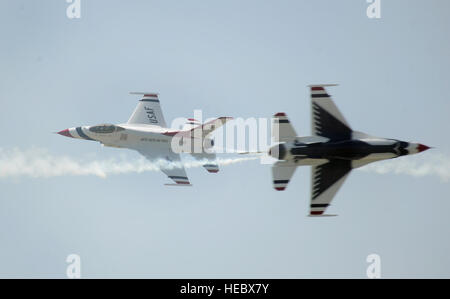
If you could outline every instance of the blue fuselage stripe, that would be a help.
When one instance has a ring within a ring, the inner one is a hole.
[[[83,139],[95,141],[95,140],[86,135],[82,130],[81,127],[77,127],[76,130],[79,136],[83,138]]]

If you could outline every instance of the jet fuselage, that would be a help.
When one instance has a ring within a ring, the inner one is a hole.
[[[351,160],[381,160],[393,158],[417,153],[425,150],[429,148],[420,144],[407,142],[391,139],[386,139],[379,138],[375,139],[357,139],[333,141],[317,142],[308,143],[297,140],[281,143],[272,147],[268,154],[279,160],[291,161],[298,162],[306,159],[311,160],[330,160],[334,159]]]
[[[58,132],[58,134],[68,137],[93,141],[97,141],[107,147],[126,148],[139,151],[151,147],[155,148],[162,147],[169,145],[171,149],[175,149],[177,144],[180,151],[194,152],[192,147],[197,146],[209,149],[214,145],[213,140],[209,138],[198,139],[198,144],[195,143],[191,137],[184,138],[180,132],[167,128],[163,128],[151,125],[137,125],[121,124],[117,125],[109,124],[101,124],[103,125],[75,127]],[[188,141],[191,143],[189,148],[181,146]],[[176,136],[177,140],[172,140]]]
[[[170,143],[173,136],[166,133],[170,130],[150,125],[135,125],[121,124],[117,125],[107,124],[103,125],[91,126],[87,126],[72,128],[59,132],[59,134],[69,137],[100,142],[105,146],[121,148],[127,148],[136,150],[150,146],[155,146],[160,143]]]
[[[296,162],[303,159],[324,159],[329,160],[333,159],[354,160],[368,159],[371,160],[383,160],[417,153],[429,149],[425,145],[390,139],[352,139],[350,140],[345,140],[321,142],[306,143],[296,140],[291,142],[281,143],[273,147],[270,151],[270,155],[279,160],[293,160]]]

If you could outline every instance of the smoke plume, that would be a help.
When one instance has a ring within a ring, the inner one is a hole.
[[[422,155],[407,156],[395,159],[387,160],[373,163],[361,168],[362,171],[373,172],[373,173],[384,174],[407,175],[415,177],[422,177],[431,176],[439,178],[443,182],[450,182],[450,155],[446,155],[439,153],[420,154]]]
[[[150,171],[158,171],[162,168],[176,168],[182,166],[189,168],[201,167],[206,163],[213,162],[221,166],[229,165],[257,159],[259,157],[236,158],[218,159],[214,161],[186,159],[184,162],[171,162],[164,160],[149,161],[143,157],[136,159],[131,159],[127,157],[103,159],[80,159],[72,157],[51,154],[48,150],[39,148],[32,148],[25,150],[17,149],[4,149],[0,148],[0,178],[16,178],[20,177],[47,178],[63,176],[95,176],[104,178],[110,175],[115,175],[133,173],[140,173]]]

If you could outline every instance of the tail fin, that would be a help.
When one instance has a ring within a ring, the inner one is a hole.
[[[294,139],[298,136],[295,130],[291,124],[286,114],[281,112],[274,115],[272,129],[272,136],[274,140],[274,142],[283,142],[290,141]]]

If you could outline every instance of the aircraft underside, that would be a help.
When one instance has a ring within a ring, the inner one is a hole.
[[[428,149],[429,147],[416,143],[411,143],[398,140],[375,137],[361,132],[353,131],[325,89],[326,85],[310,85],[312,109],[312,136],[306,137],[299,137],[290,122],[285,113],[277,113],[274,117],[272,136],[278,144],[270,148],[269,155],[279,160],[272,166],[273,185],[276,190],[280,191],[285,190],[298,166],[311,166],[311,183],[310,216],[322,216],[337,192],[348,176],[352,169],[358,168],[373,162],[418,153]]]

